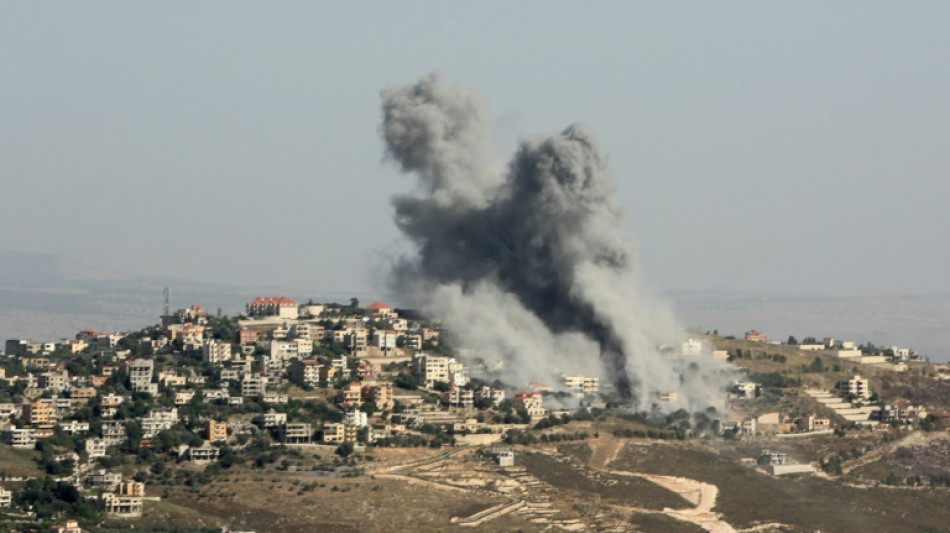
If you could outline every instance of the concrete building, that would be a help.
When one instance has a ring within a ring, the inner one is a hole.
[[[289,368],[289,374],[291,381],[302,385],[306,385],[315,387],[320,385],[320,372],[321,364],[315,360],[298,360],[291,361]]]
[[[0,487],[0,508],[4,508],[12,506],[12,492],[8,490],[1,486]]]
[[[284,444],[310,444],[312,439],[313,431],[311,424],[301,423],[290,423],[282,426],[281,436]]]
[[[27,428],[17,428],[11,425],[9,425],[0,430],[0,442],[6,443],[15,448],[26,449],[31,449],[35,448],[37,438],[35,429]]]
[[[563,376],[562,379],[563,384],[569,389],[575,392],[583,394],[596,394],[599,390],[599,379],[597,378],[578,376]]]
[[[533,418],[546,416],[548,410],[542,407],[542,396],[540,392],[534,391],[532,392],[520,392],[516,394],[513,399],[513,405],[516,410],[525,410]]]
[[[868,379],[863,379],[860,375],[856,375],[848,380],[843,380],[838,383],[839,394],[843,397],[851,397],[862,400],[866,400],[870,398],[871,394]]]
[[[267,377],[263,376],[245,375],[241,382],[241,397],[262,397],[265,393],[268,380]]]
[[[214,364],[218,364],[231,359],[231,343],[210,339],[204,341],[202,345],[202,357],[204,362]]]
[[[289,298],[281,296],[282,297],[259,297],[252,301],[246,304],[246,312],[247,316],[256,318],[272,316],[288,319],[297,319],[299,315],[298,312],[299,307],[294,301]]]
[[[143,359],[134,359],[130,362],[128,367],[129,375],[129,382],[132,390],[137,392],[144,391],[149,392],[152,381],[154,366],[154,361],[150,359]]]
[[[218,422],[214,420],[209,420],[208,423],[206,432],[207,432],[208,441],[213,443],[227,440],[227,433],[228,427],[226,422]]]

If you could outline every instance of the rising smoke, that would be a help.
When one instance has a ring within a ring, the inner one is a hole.
[[[671,355],[687,337],[667,306],[643,290],[636,268],[634,244],[621,209],[616,204],[604,157],[591,130],[575,123],[553,137],[525,139],[506,168],[495,160],[491,135],[493,124],[481,98],[467,88],[443,84],[438,74],[431,74],[415,84],[382,90],[383,121],[380,127],[388,158],[419,179],[415,191],[393,198],[397,226],[416,246],[417,254],[403,259],[394,269],[394,287],[414,305],[446,320],[463,344],[489,361],[500,360],[498,370],[505,381],[521,387],[530,380],[556,382],[561,374],[599,377],[637,409],[646,409],[656,402],[657,392],[678,391],[678,400],[657,407],[697,409],[718,404],[725,379],[720,367],[708,354],[687,361]]]

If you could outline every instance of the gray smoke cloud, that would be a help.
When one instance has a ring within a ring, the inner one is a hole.
[[[417,253],[400,261],[393,271],[395,289],[422,310],[445,319],[464,345],[486,359],[500,361],[499,374],[519,387],[530,381],[556,382],[561,374],[599,377],[640,410],[653,405],[659,392],[677,391],[679,399],[656,406],[662,410],[683,407],[694,409],[721,405],[721,391],[727,380],[723,367],[707,354],[687,360],[669,355],[670,348],[677,353],[687,335],[675,320],[669,307],[645,290],[636,269],[634,241],[626,228],[624,213],[616,203],[605,157],[590,129],[577,123],[550,137],[524,139],[507,168],[494,157],[492,137],[493,122],[480,96],[464,87],[444,84],[436,72],[411,85],[386,88],[381,92],[383,116],[380,132],[386,144],[386,157],[417,178],[416,190],[393,198],[396,225],[414,243]]]

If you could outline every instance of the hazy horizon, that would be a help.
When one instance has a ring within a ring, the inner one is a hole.
[[[424,2],[345,5],[290,3],[280,9],[242,2],[132,4],[116,2],[70,3],[0,4],[0,64],[6,81],[0,89],[0,166],[6,203],[0,213],[0,249],[63,253],[86,263],[144,275],[216,280],[237,285],[281,284],[350,293],[383,292],[387,263],[404,245],[392,221],[391,196],[412,187],[411,180],[381,163],[379,90],[440,69],[446,82],[465,84],[481,93],[497,116],[498,153],[510,153],[519,137],[553,134],[576,120],[588,124],[603,144],[631,232],[637,237],[639,266],[656,291],[717,289],[805,295],[930,294],[950,292],[950,248],[939,246],[950,215],[942,204],[950,188],[942,173],[950,157],[943,140],[950,113],[948,102],[950,36],[942,25],[950,8],[946,3],[893,4],[874,2],[760,4],[575,3],[446,5]]]

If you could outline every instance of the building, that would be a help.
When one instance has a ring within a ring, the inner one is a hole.
[[[22,411],[25,424],[31,425],[45,425],[54,423],[56,421],[55,410],[55,403],[48,399],[41,398],[28,403],[24,403]]]
[[[377,330],[372,334],[370,342],[375,347],[382,353],[385,354],[390,352],[396,349],[397,332],[394,330]]]
[[[260,397],[264,395],[266,391],[266,387],[268,380],[266,376],[261,376],[245,375],[241,382],[241,397]]]
[[[152,381],[154,366],[154,361],[150,359],[143,359],[133,359],[129,364],[128,370],[129,372],[129,382],[132,390],[138,392],[142,391],[149,392]]]
[[[453,384],[449,388],[448,390],[442,393],[441,400],[444,405],[469,409],[474,406],[474,391],[468,389],[464,389]]]
[[[359,407],[362,403],[362,387],[359,382],[353,381],[343,386],[340,392],[339,399],[340,405],[345,408],[352,407]]]
[[[362,428],[368,426],[368,418],[367,413],[355,409],[350,411],[345,412],[344,416],[343,423],[354,426],[358,428]]]
[[[357,427],[343,423],[324,423],[323,428],[323,433],[322,442],[326,444],[339,444],[345,442],[357,442]]]
[[[485,385],[475,391],[475,400],[478,401],[485,399],[491,402],[491,406],[497,406],[505,400],[506,394],[504,388],[493,388]]]
[[[282,297],[259,297],[252,301],[246,304],[246,312],[247,316],[256,318],[274,316],[286,319],[297,319],[299,306],[289,298],[281,296]]]
[[[702,342],[697,339],[693,338],[689,338],[684,342],[682,344],[682,356],[700,356],[702,353]]]
[[[851,397],[856,399],[865,400],[869,399],[871,395],[869,387],[869,383],[867,379],[863,379],[860,375],[856,375],[850,379],[838,382],[837,387],[841,396],[844,397]]]
[[[310,444],[312,438],[313,430],[311,424],[301,423],[290,423],[282,426],[281,436],[284,444]]]
[[[498,466],[503,467],[509,467],[514,466],[514,452],[511,450],[493,450],[491,453],[492,457]]]
[[[154,437],[160,432],[171,428],[174,424],[178,422],[178,415],[177,408],[152,408],[145,417],[140,418],[141,427],[143,434],[143,438],[148,439]]]
[[[210,442],[227,441],[227,422],[218,422],[210,419],[207,426],[207,433],[208,441]]]
[[[110,446],[120,444],[128,438],[128,432],[124,420],[103,420],[101,424],[102,439]]]
[[[579,376],[563,376],[562,379],[563,384],[569,389],[575,392],[585,394],[596,394],[599,390],[599,379],[595,378]]]
[[[289,367],[289,374],[291,381],[302,385],[313,386],[318,386],[320,383],[320,363],[315,360],[293,360]]]
[[[831,420],[827,418],[820,418],[813,415],[808,415],[798,419],[798,426],[801,431],[819,431],[831,429]]]
[[[532,418],[545,416],[548,410],[542,407],[542,396],[540,392],[536,391],[531,392],[520,392],[516,394],[513,399],[513,405],[516,410],[525,410]]]
[[[450,366],[456,362],[454,359],[442,356],[435,356],[424,353],[419,353],[414,356],[412,362],[412,370],[417,379],[424,384],[426,388],[432,388],[436,382],[450,383]]]
[[[95,459],[101,457],[105,457],[107,453],[108,445],[107,441],[102,438],[90,438],[85,441],[85,449],[87,454],[90,459]]]
[[[38,387],[42,389],[50,390],[54,392],[63,392],[69,390],[70,386],[70,377],[68,371],[64,370],[52,371],[42,373],[38,377]]]
[[[6,507],[10,507],[12,504],[12,492],[0,486],[0,508]]]
[[[378,409],[386,411],[394,409],[395,403],[393,397],[393,384],[390,382],[384,382],[380,383],[364,383],[362,387],[363,401],[374,403]]]
[[[214,364],[218,364],[231,359],[231,343],[210,339],[204,341],[202,345],[202,357],[204,362]]]
[[[385,319],[394,318],[397,316],[392,307],[380,301],[376,301],[365,307],[365,309],[370,316],[374,318],[380,318]]]
[[[287,423],[287,414],[277,412],[271,409],[258,418],[260,424],[265,428],[273,428],[282,426]]]
[[[257,342],[259,335],[258,331],[253,329],[247,328],[243,328],[239,330],[239,344],[242,346],[248,346],[253,345]]]
[[[37,436],[36,430],[29,428],[17,428],[11,424],[0,430],[0,442],[3,442],[15,448],[30,449],[35,448]]]
[[[142,483],[129,480],[120,483],[118,493],[105,493],[102,497],[105,512],[109,515],[116,517],[127,518],[139,517],[142,515],[144,491],[144,484]]]
[[[768,338],[759,331],[755,330],[750,330],[745,333],[745,340],[755,342],[768,342]]]
[[[82,533],[82,530],[78,523],[75,519],[67,519],[64,524],[59,524],[51,526],[48,531],[51,533]]]

